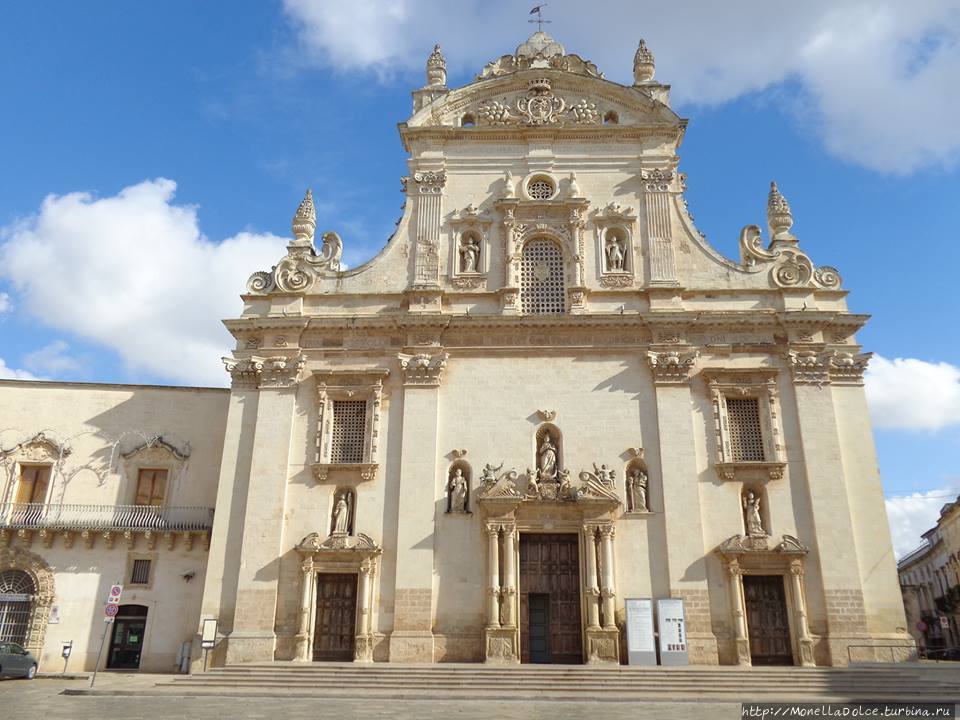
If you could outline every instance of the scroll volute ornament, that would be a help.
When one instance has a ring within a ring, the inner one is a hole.
[[[793,224],[793,218],[789,203],[772,181],[768,201],[767,216],[771,237],[769,244],[765,249],[759,225],[748,225],[743,228],[740,235],[741,264],[748,270],[760,270],[764,266],[769,266],[769,276],[774,287],[808,287],[832,290],[840,289],[841,277],[835,268],[828,266],[815,267],[809,257],[799,248],[797,238],[789,232]]]

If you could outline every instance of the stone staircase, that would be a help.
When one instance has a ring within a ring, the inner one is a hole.
[[[363,697],[447,700],[565,700],[586,701],[701,700],[743,702],[811,701],[849,701],[960,702],[960,664],[913,664],[856,666],[848,668],[621,667],[454,664],[421,665],[332,663],[274,663],[236,665],[156,683],[157,694],[310,697]]]

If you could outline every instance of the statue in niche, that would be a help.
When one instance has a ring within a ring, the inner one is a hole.
[[[631,473],[628,482],[628,506],[630,511],[639,512],[648,512],[649,510],[647,493],[648,489],[648,476],[643,470],[638,468]]]
[[[624,271],[624,252],[619,237],[611,233],[608,237],[606,249],[608,270],[620,272]]]
[[[552,482],[556,480],[558,472],[558,465],[557,448],[554,444],[549,430],[545,431],[538,450],[538,472],[540,479]]]
[[[339,495],[333,511],[332,521],[333,527],[332,535],[337,536],[350,535],[350,493],[344,492]]]
[[[764,530],[760,513],[760,499],[752,491],[748,491],[744,497],[743,501],[745,524],[748,536],[763,537],[767,534]]]
[[[461,245],[459,252],[461,261],[460,273],[474,273],[478,272],[478,265],[480,248],[478,239],[474,236],[470,235],[465,238]]]
[[[449,512],[463,513],[467,512],[467,493],[468,489],[467,480],[464,476],[462,468],[456,467],[452,472],[448,480],[449,504]]]

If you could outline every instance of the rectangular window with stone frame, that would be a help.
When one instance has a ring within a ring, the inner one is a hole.
[[[705,370],[713,412],[715,439],[715,467],[722,480],[747,480],[776,479],[782,477],[786,464],[779,418],[780,414],[776,371],[763,369],[737,371],[736,370]]]
[[[326,481],[331,470],[339,472],[358,472],[361,480],[371,479],[376,472],[379,435],[380,409],[385,371],[328,371],[317,374],[317,427],[316,454],[313,466],[316,479],[321,482]]]

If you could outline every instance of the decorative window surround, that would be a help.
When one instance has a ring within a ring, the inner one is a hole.
[[[520,286],[523,249],[527,242],[539,238],[551,238],[561,247],[564,261],[564,284],[567,294],[567,311],[571,314],[584,313],[586,292],[583,259],[585,255],[583,231],[588,203],[585,199],[575,197],[542,201],[512,198],[498,200],[495,207],[502,215],[505,263],[503,285],[500,291],[503,314],[520,314]]]
[[[786,466],[786,461],[779,418],[780,414],[777,386],[777,371],[770,369],[721,370],[709,369],[702,372],[708,384],[714,418],[716,442],[715,468],[721,480],[734,480],[749,481],[782,479]],[[758,399],[763,446],[763,460],[735,460],[732,447],[730,421],[726,402],[728,398],[754,398]]]
[[[600,285],[605,288],[624,288],[633,286],[635,282],[634,241],[637,216],[634,209],[612,202],[594,215],[593,222],[595,231],[597,266],[600,277]],[[618,233],[622,238],[623,245],[622,250],[623,255],[622,268],[618,270],[610,267],[607,245],[609,232]]]
[[[452,243],[450,253],[450,281],[456,287],[462,289],[479,289],[485,285],[490,266],[490,228],[493,222],[492,218],[484,214],[475,206],[471,204],[454,215],[450,222],[452,233]],[[478,239],[478,254],[475,271],[464,270],[464,262],[461,251],[465,242],[472,236]]]
[[[318,418],[315,462],[311,465],[317,482],[327,482],[331,473],[354,475],[362,481],[373,480],[378,470],[378,454],[381,404],[383,393],[383,382],[390,372],[384,369],[364,370],[334,370],[317,372],[317,408]],[[367,404],[366,415],[366,431],[361,463],[332,463],[333,405],[334,400],[365,400]]]

